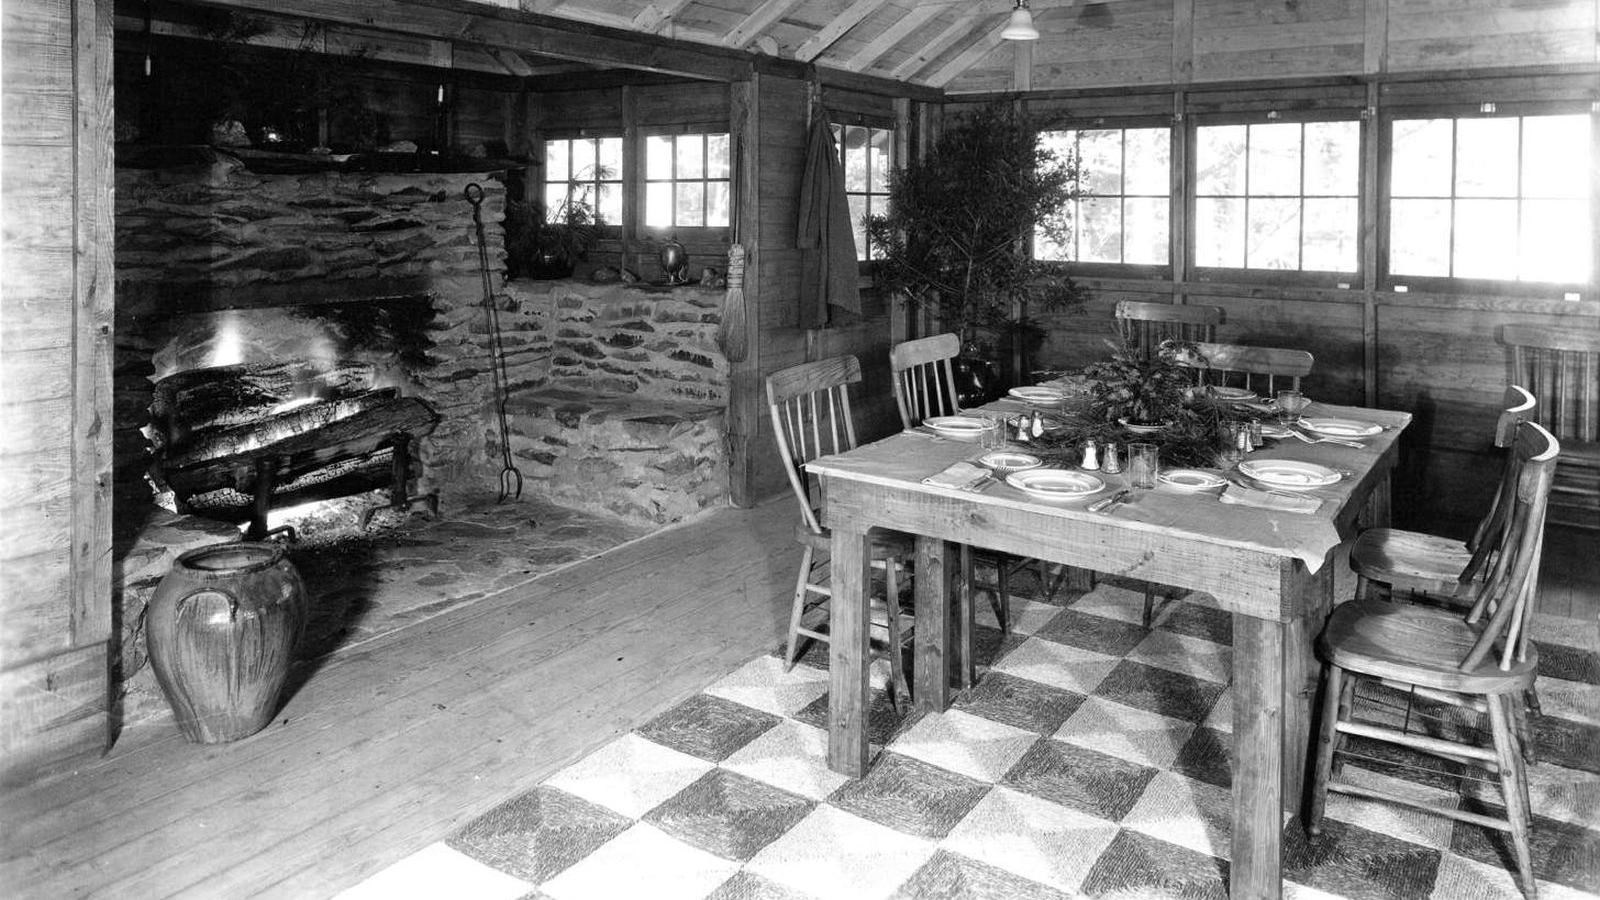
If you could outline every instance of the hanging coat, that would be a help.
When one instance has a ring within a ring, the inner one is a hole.
[[[824,327],[830,322],[830,304],[860,314],[861,306],[858,284],[858,266],[842,166],[827,116],[818,108],[813,112],[801,187],[797,242],[802,256],[800,294],[799,326],[803,328]]]

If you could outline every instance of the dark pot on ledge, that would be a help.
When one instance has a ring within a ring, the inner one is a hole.
[[[199,743],[219,743],[246,737],[264,728],[277,711],[280,694],[292,661],[292,653],[307,618],[308,600],[301,578],[279,543],[233,542],[198,548],[181,554],[157,587],[147,610],[146,628],[150,660],[159,683],[186,738]]]

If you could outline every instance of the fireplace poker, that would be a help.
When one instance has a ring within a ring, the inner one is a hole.
[[[481,214],[484,191],[478,183],[469,183],[464,190],[464,196],[471,206],[475,226],[485,307],[488,311],[492,378],[495,395],[503,465],[499,480],[500,491],[497,502],[503,502],[509,496],[520,499],[524,477],[514,464],[509,442],[509,431],[506,407],[509,380],[506,370],[505,357],[497,305],[494,300],[486,244],[485,230]]]

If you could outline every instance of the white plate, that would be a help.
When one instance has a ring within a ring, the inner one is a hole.
[[[1008,392],[1010,396],[1025,401],[1039,403],[1057,403],[1065,398],[1065,392],[1055,388],[1039,386],[1023,386],[1011,388]]]
[[[1036,468],[1007,475],[1006,482],[1036,499],[1055,501],[1068,501],[1080,499],[1101,491],[1105,484],[1100,478],[1086,473],[1056,469]]]
[[[1332,418],[1301,418],[1298,423],[1304,428],[1319,434],[1338,437],[1368,437],[1381,433],[1382,427],[1376,424],[1356,420]]]
[[[977,440],[989,426],[988,420],[980,418],[957,416],[944,416],[925,419],[923,424],[931,430],[943,436],[959,439]]]
[[[983,455],[976,461],[981,465],[997,471],[1014,472],[1037,468],[1042,465],[1042,459],[1029,454],[1014,452],[1000,451]]]
[[[1161,472],[1159,481],[1178,491],[1187,492],[1201,492],[1215,489],[1223,486],[1228,482],[1217,474],[1201,470],[1189,469],[1175,469]]]
[[[1219,400],[1230,402],[1254,400],[1259,397],[1255,392],[1242,388],[1219,386],[1211,386],[1209,389],[1213,397]]]
[[[1125,418],[1119,418],[1118,421],[1122,426],[1132,434],[1141,435],[1146,435],[1158,433],[1164,429],[1165,425],[1135,424],[1130,422]]]
[[[1342,477],[1340,472],[1314,463],[1292,460],[1249,460],[1239,463],[1239,471],[1249,477],[1264,484],[1289,490],[1309,490],[1330,485],[1339,481]]]

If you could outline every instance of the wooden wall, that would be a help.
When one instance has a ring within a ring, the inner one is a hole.
[[[108,738],[107,641],[111,633],[110,509],[111,135],[110,6],[90,0],[5,1],[3,29],[5,110],[0,146],[6,224],[0,273],[0,450],[0,616],[0,777],[11,781],[55,760],[104,747]]]
[[[1142,0],[1035,6],[1035,23],[1042,37],[1031,46],[1003,43],[943,86],[952,94],[1025,89],[1046,90],[1175,83],[1281,79],[1314,76],[1444,71],[1523,66],[1595,64],[1600,5],[1590,0]],[[1026,72],[1019,84],[1018,56]]]

